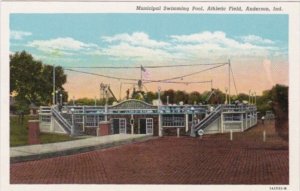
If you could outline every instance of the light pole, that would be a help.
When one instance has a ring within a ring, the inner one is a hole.
[[[74,136],[75,131],[74,126],[74,108],[71,108],[72,124],[71,127],[71,136]]]
[[[249,106],[251,103],[251,88],[249,91]]]
[[[158,87],[158,103],[159,101],[158,105],[160,105],[161,102],[160,97],[160,93],[161,89],[162,88]]]
[[[256,92],[254,92],[254,103],[256,106]]]
[[[95,100],[95,107],[96,105],[96,95],[95,98],[94,102]]]
[[[53,100],[52,101],[54,106],[55,104],[55,95],[56,97],[55,92],[55,66],[53,63]]]
[[[58,104],[59,103],[58,100],[58,90],[56,90],[55,93],[55,99],[56,99],[55,103]]]
[[[229,96],[227,96],[228,88],[226,86],[225,91],[225,101],[227,105],[228,103],[227,97]]]
[[[60,103],[61,107],[63,102],[62,101],[62,93],[60,93]]]
[[[75,96],[73,96],[73,106],[75,106]]]
[[[167,96],[167,105],[169,105],[169,96]]]
[[[193,107],[192,106],[190,110],[192,111],[192,123],[190,135],[192,137],[196,137],[194,126],[194,118],[195,108]]]

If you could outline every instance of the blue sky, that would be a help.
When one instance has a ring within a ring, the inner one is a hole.
[[[237,73],[247,71],[250,65],[267,69],[264,80],[268,82],[259,89],[267,88],[276,82],[287,83],[288,79],[288,15],[257,15],[195,14],[10,14],[11,46],[9,51],[14,52],[24,50],[28,51],[36,58],[46,63],[64,66],[83,66],[120,65],[124,66],[135,65],[149,65],[183,63],[203,63],[224,62],[230,58]],[[152,78],[157,79],[162,75],[158,72],[151,70]],[[281,75],[278,70],[285,70],[284,76],[279,79],[275,76]],[[174,75],[183,71],[173,71]],[[184,72],[188,73],[190,69],[185,69]],[[123,73],[116,75],[127,76]],[[221,89],[225,84],[220,84]],[[101,71],[109,73],[111,71]],[[136,75],[134,71],[132,75]]]

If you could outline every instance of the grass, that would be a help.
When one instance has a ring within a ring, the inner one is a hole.
[[[19,117],[17,116],[11,116],[10,119],[10,145],[11,147],[18,146],[28,145],[28,120],[36,119],[38,118],[34,116],[30,116],[26,115],[25,117],[24,115],[24,119],[23,123],[19,122]],[[60,134],[48,133],[40,133],[40,137],[39,137],[42,144],[49,143],[60,142],[74,140],[78,139],[79,138],[74,138],[69,136],[69,135]]]

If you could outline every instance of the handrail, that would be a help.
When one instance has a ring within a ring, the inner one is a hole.
[[[73,125],[69,124],[69,122],[62,116],[61,115],[54,106],[53,108],[52,106],[52,113],[55,118],[59,120],[59,121],[67,131],[71,132],[72,126]]]
[[[197,130],[202,127],[206,124],[212,120],[214,120],[214,117],[220,113],[221,111],[222,106],[220,104],[211,114],[202,120],[197,124],[195,126],[195,130]]]

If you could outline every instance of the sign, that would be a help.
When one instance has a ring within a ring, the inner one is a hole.
[[[198,134],[199,136],[203,136],[204,134],[204,130],[200,129],[199,131],[198,129]]]

